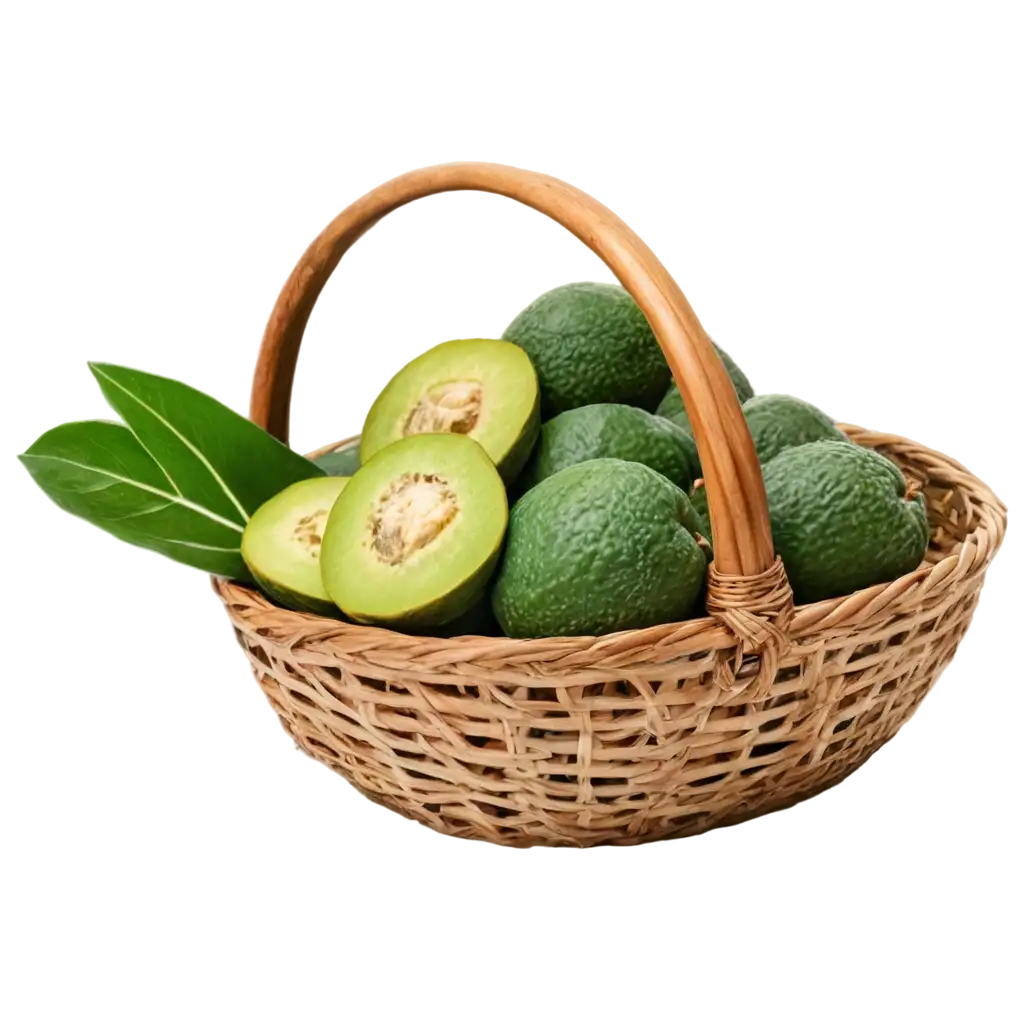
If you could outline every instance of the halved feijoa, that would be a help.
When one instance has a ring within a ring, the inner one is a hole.
[[[331,598],[351,619],[403,629],[445,624],[467,611],[482,594],[498,558],[508,518],[506,494],[502,479],[483,447],[467,436],[440,433],[408,436],[380,450],[357,471],[334,507],[325,531],[321,563],[322,580]]]
[[[539,389],[535,370],[524,350],[511,342],[487,339],[468,339],[443,342],[419,356],[397,373],[374,402],[364,424],[360,454],[364,463],[386,446],[404,437],[440,433],[468,435],[481,445],[507,482],[515,478],[529,455],[539,429]]]
[[[321,580],[320,559],[323,534],[331,509],[349,481],[344,477],[317,477],[292,484],[262,505],[251,517],[243,533],[241,544],[242,556],[258,586],[272,599],[289,608],[327,615],[337,615],[337,608],[328,595]]]

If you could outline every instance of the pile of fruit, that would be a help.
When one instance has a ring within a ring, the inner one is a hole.
[[[547,292],[521,312],[499,339],[443,342],[398,371],[368,412],[359,445],[324,459],[335,477],[298,483],[262,508],[247,527],[242,552],[257,583],[281,603],[407,630],[498,633],[519,637],[597,634],[670,622],[703,613],[701,593],[713,546],[698,456],[683,401],[643,314],[623,288],[601,284],[572,284]],[[741,402],[764,470],[776,542],[799,602],[834,596],[901,575],[920,564],[929,536],[922,499],[911,496],[899,469],[885,458],[852,444],[824,413],[796,397],[755,394],[743,372],[720,350]]]

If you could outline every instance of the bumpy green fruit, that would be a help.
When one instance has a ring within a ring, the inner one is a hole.
[[[772,394],[753,397],[743,404],[742,409],[756,449],[759,461],[763,464],[776,456],[785,449],[824,439],[847,442],[847,438],[824,412],[807,402],[793,396]]]
[[[616,285],[597,283],[573,283],[556,288],[538,297],[511,322],[502,337],[524,348],[536,369],[540,384],[542,417],[546,419],[566,410],[598,403],[619,403],[654,410],[670,379],[670,370],[643,313],[627,291]]]
[[[822,440],[783,451],[763,467],[775,548],[782,558],[798,604],[847,594],[879,583],[891,581],[917,568],[924,556],[930,536],[923,495],[908,496],[906,480],[895,465],[877,453],[844,441]]]
[[[701,592],[707,558],[684,522],[694,515],[684,492],[654,470],[640,464],[612,459],[598,459],[569,467],[542,481],[516,504],[511,513],[504,557],[492,593],[493,608],[502,627],[510,637],[601,634],[681,620],[691,613]]]

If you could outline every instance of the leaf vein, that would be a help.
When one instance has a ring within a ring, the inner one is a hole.
[[[108,470],[74,461],[61,456],[33,454],[27,458],[60,462],[93,473],[109,477],[115,481],[131,486],[163,498],[169,503],[181,505],[239,533],[243,533],[243,528],[239,524],[185,498],[179,494],[172,494],[147,484],[121,476]]]
[[[185,445],[196,458],[208,471],[241,515],[244,522],[248,522],[249,515],[234,493],[202,452],[165,418],[122,384],[95,366],[94,370],[134,401],[162,424]],[[153,453],[146,449],[179,495],[182,493],[169,471],[160,462]],[[137,437],[137,432],[133,431]]]

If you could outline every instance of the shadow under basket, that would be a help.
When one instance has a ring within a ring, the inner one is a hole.
[[[743,572],[743,551],[716,550],[707,617],[595,638],[513,639],[469,636],[444,639],[412,636],[281,609],[247,586],[216,578],[213,583],[264,693],[297,747],[343,776],[367,797],[443,833],[511,846],[629,844],[695,834],[790,806],[841,781],[898,731],[950,661],[972,618],[987,568],[1006,531],[1006,509],[989,488],[952,459],[899,437],[844,426],[851,439],[892,459],[926,498],[932,540],[921,568],[891,583],[795,609],[780,563],[772,557],[759,469],[746,512],[769,538],[757,564]],[[636,239],[614,215],[571,187],[538,175],[482,164],[453,164],[411,173],[374,191],[341,214],[310,247],[284,289],[268,326],[253,388],[253,419],[286,438],[288,394],[303,328],[320,289],[348,246],[374,221],[409,199],[455,188],[477,188],[512,196],[557,218],[603,256],[644,310],[681,385],[688,409],[702,408],[695,430],[702,455],[723,444],[749,466],[753,448],[727,379],[677,285],[668,314],[647,286],[663,270],[644,246],[642,271],[622,264],[622,242]],[[716,540],[729,532],[728,509],[738,503],[727,479],[707,479]],[[550,195],[599,211],[616,247],[584,232]],[[705,370],[709,395],[692,386]]]

